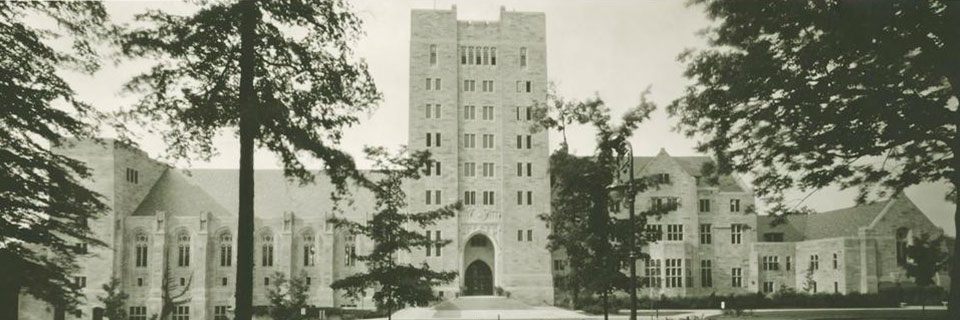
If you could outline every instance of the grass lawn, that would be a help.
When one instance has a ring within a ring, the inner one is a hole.
[[[919,310],[852,310],[818,311],[812,310],[810,311],[779,311],[759,312],[748,315],[738,317],[734,316],[719,316],[709,318],[711,319],[744,319],[767,320],[800,320],[838,319],[877,320],[921,319],[948,319],[946,310],[929,310],[922,312]]]

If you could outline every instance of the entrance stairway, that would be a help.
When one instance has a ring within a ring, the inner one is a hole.
[[[530,306],[522,302],[505,297],[491,296],[465,296],[445,301],[431,307],[409,308],[401,310],[393,314],[392,318],[399,320],[422,319],[484,319],[488,320],[505,319],[515,320],[532,319],[562,319],[569,320],[590,318],[579,313],[551,306]]]

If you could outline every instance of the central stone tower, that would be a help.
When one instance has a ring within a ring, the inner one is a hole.
[[[460,200],[465,204],[458,216],[421,231],[433,238],[450,239],[452,243],[442,248],[425,248],[409,256],[413,262],[424,261],[437,270],[456,270],[460,276],[453,283],[435,288],[439,294],[447,298],[457,295],[485,295],[509,293],[512,297],[534,305],[553,304],[553,290],[550,252],[545,248],[548,232],[546,224],[537,217],[550,211],[550,190],[548,171],[548,137],[545,131],[532,132],[532,105],[545,100],[547,92],[545,29],[545,16],[541,13],[511,12],[501,8],[499,21],[458,21],[455,6],[450,10],[413,10],[411,18],[409,127],[409,147],[430,150],[435,161],[420,180],[411,183],[408,201],[412,211],[425,211]]]

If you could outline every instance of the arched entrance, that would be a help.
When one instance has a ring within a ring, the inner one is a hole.
[[[494,245],[488,237],[482,234],[475,234],[467,241],[463,257],[463,266],[465,266],[462,275],[463,295],[493,295],[494,291],[495,258],[494,251]]]
[[[491,268],[484,262],[480,260],[476,260],[468,266],[465,272],[465,295],[493,295],[493,278]]]

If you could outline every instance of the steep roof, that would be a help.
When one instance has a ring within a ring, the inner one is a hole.
[[[211,211],[214,215],[237,216],[239,192],[238,187],[239,171],[235,169],[167,169],[135,211],[134,215],[153,215],[158,211],[163,211],[172,216],[192,216],[204,211]],[[300,214],[328,214],[334,207],[329,195],[335,189],[325,176],[317,175],[315,183],[302,185],[285,177],[282,170],[254,170],[255,192],[254,209],[257,217],[269,218],[282,216],[283,212],[291,211]],[[353,188],[352,202],[366,206],[372,203],[373,198],[370,192]],[[354,211],[347,199],[340,205],[348,212]]]
[[[841,209],[805,215],[791,215],[787,217],[784,223],[773,226],[769,225],[777,217],[763,216],[758,216],[758,228],[760,234],[770,232],[784,232],[786,241],[811,240],[857,235],[859,228],[868,226],[884,211],[887,206],[896,201],[910,201],[906,199],[894,198],[886,201],[882,201]]]
[[[666,155],[670,158],[677,162],[682,169],[688,174],[695,177],[699,177],[703,176],[702,170],[705,164],[714,162],[710,157],[704,156],[685,156],[677,157]],[[734,176],[730,175],[723,175],[718,178],[718,185],[707,185],[707,181],[701,181],[700,186],[717,186],[721,192],[743,192],[744,188],[740,185]],[[634,157],[634,169],[635,174],[643,174],[646,166],[657,158],[657,156],[642,156],[638,157]]]

